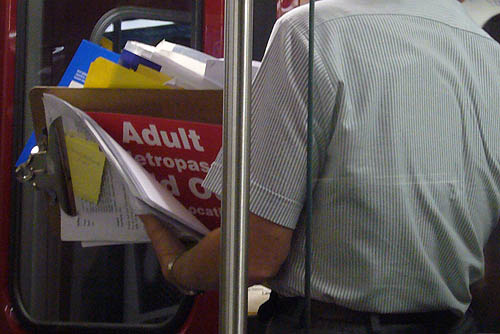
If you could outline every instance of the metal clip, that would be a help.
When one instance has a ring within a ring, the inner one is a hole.
[[[45,166],[45,156],[47,152],[44,150],[36,153],[31,153],[29,156],[27,161],[17,167],[16,172],[16,176],[18,180],[23,183],[29,183],[33,180],[38,176],[42,176],[46,173]],[[37,184],[33,181],[32,186],[36,188]]]
[[[18,180],[23,183],[29,184],[37,190],[45,191],[55,200],[57,200],[62,210],[67,214],[71,216],[76,216],[76,207],[73,193],[66,148],[61,118],[57,118],[51,125],[48,138],[48,145],[37,153],[32,153],[26,162],[17,167],[15,173]]]

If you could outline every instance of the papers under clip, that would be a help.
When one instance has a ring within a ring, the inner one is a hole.
[[[75,198],[77,216],[71,217],[61,211],[61,239],[67,241],[105,241],[126,242],[143,242],[149,240],[139,219],[136,214],[153,214],[181,239],[199,240],[209,230],[164,187],[136,161],[87,114],[55,96],[48,94],[44,94],[43,101],[45,109],[46,121],[48,128],[55,119],[62,119],[64,131],[71,134],[76,133],[86,141],[96,142],[106,157],[107,162],[102,178],[102,190],[97,203]],[[85,143],[83,152],[75,153],[87,155],[92,144]],[[77,143],[82,144],[82,139],[76,139]],[[70,147],[74,147],[73,143],[70,138]]]

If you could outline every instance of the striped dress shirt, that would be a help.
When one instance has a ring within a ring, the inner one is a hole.
[[[469,286],[481,278],[484,272],[483,248],[500,214],[500,46],[475,24],[457,0],[325,0],[316,3],[314,71],[313,169],[314,181],[312,234],[312,298],[358,310],[385,313],[426,311],[447,309],[463,314],[471,301]],[[251,174],[250,211],[275,223],[295,230],[289,257],[269,285],[280,294],[288,296],[303,295],[304,277],[304,209],[306,185],[308,27],[308,6],[290,12],[278,20],[271,36],[262,65],[253,85],[251,127]],[[220,153],[203,185],[217,193],[221,193],[222,157]]]

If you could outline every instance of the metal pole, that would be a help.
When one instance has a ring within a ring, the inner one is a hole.
[[[224,134],[223,143],[224,147],[223,190],[221,234],[221,260],[219,333],[229,334],[238,333],[246,333],[247,303],[248,294],[247,263],[249,164],[250,101],[251,90],[252,20],[253,0],[225,0],[225,50],[224,115]]]
[[[313,194],[312,156],[313,144],[313,126],[314,106],[313,102],[314,92],[313,80],[314,58],[314,40],[315,6],[315,0],[309,0],[309,42],[308,65],[308,103],[307,138],[307,179],[306,202],[306,217],[305,262],[305,284],[304,288],[305,300],[304,321],[305,333],[310,333],[311,323],[311,285],[312,263],[312,247],[311,224],[312,220]]]

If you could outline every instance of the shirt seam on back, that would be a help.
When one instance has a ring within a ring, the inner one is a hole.
[[[379,17],[388,16],[405,17],[418,18],[440,24],[444,25],[449,27],[463,32],[472,34],[488,41],[498,43],[491,38],[470,30],[433,18],[425,16],[417,15],[406,14],[394,13],[363,13],[361,14],[350,14],[342,16],[329,19],[321,22],[317,24],[316,28],[320,28],[322,25],[336,21],[345,20],[362,17],[376,16]],[[308,40],[308,34],[301,32],[301,33],[305,35]]]

